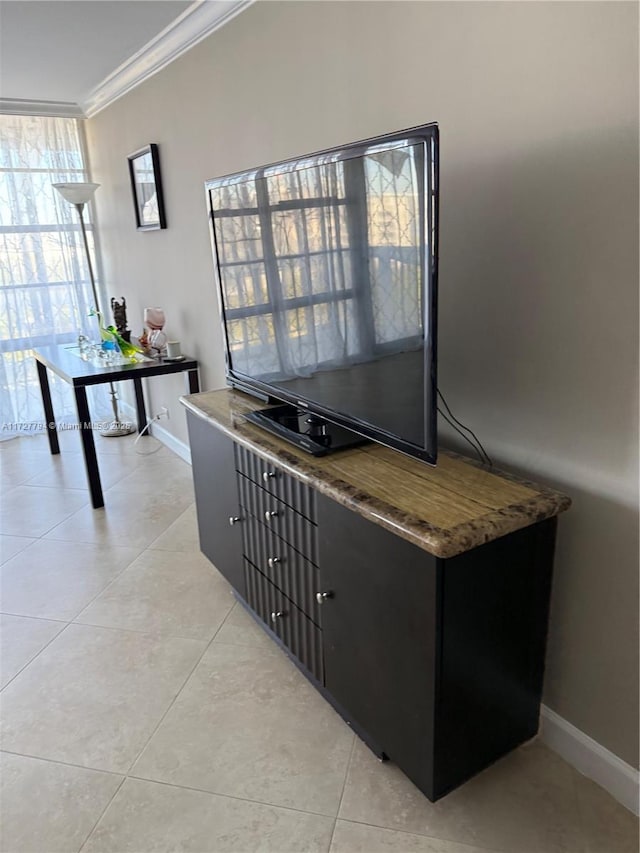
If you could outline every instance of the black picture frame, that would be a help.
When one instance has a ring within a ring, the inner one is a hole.
[[[137,229],[141,231],[158,230],[167,228],[162,188],[158,147],[155,143],[151,143],[128,156],[129,171],[133,196],[136,225]]]

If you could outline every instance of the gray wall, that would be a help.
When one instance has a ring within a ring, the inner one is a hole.
[[[566,490],[575,506],[560,519],[545,697],[548,706],[629,763],[638,766],[638,519],[637,515],[638,217],[638,5],[612,2],[458,3],[269,2],[256,4],[206,41],[86,123],[94,179],[103,184],[98,197],[98,219],[109,294],[128,296],[132,328],[139,332],[144,305],[163,305],[168,315],[168,332],[201,360],[205,389],[223,385],[223,358],[203,189],[206,178],[435,119],[441,128],[440,383],[457,415],[474,428],[499,463]],[[134,228],[126,155],[150,141],[160,145],[168,223],[167,231],[139,233]],[[177,399],[183,385],[173,377],[152,382],[153,409],[168,404],[173,417],[168,426],[180,440],[187,436]]]

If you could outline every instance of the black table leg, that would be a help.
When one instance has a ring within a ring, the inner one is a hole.
[[[86,469],[91,496],[92,506],[98,508],[105,506],[103,496],[92,428],[85,386],[75,386],[75,395]]]
[[[197,368],[194,370],[190,370],[187,372],[188,386],[189,393],[199,393],[200,388],[199,383],[198,369]]]
[[[137,415],[137,430],[139,434],[144,430],[147,424],[147,420],[145,404],[141,379],[139,378],[133,378],[135,392]],[[149,435],[148,429],[144,435]]]
[[[47,368],[37,360],[36,364],[40,386],[46,422],[47,433],[50,446],[50,450],[52,454],[59,454],[60,450],[55,422],[55,418],[52,403],[47,373]]]

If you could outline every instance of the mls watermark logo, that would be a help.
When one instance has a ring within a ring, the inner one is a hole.
[[[18,433],[22,434],[29,433],[43,433],[48,430],[69,431],[77,431],[85,429],[101,431],[102,430],[126,427],[132,428],[132,423],[122,423],[115,421],[95,421],[78,423],[58,422],[51,422],[49,423],[38,421],[32,422],[4,422],[0,424],[0,432]]]

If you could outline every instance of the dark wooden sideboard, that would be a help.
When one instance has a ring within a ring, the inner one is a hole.
[[[243,394],[225,389],[182,398],[187,410],[201,549],[233,587],[237,596],[362,739],[380,756],[393,760],[430,800],[436,800],[537,732],[542,688],[557,515],[571,505],[567,496],[505,474],[487,470],[454,454],[443,454],[436,469],[375,444],[316,459],[245,421],[245,414],[260,404]]]

